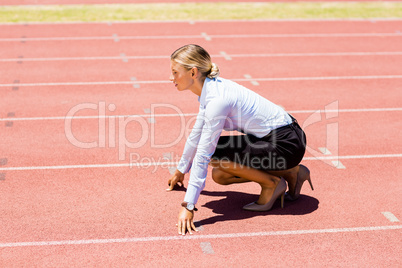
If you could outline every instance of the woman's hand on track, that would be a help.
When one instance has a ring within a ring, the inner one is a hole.
[[[169,187],[165,190],[170,191],[172,191],[175,185],[177,184],[181,187],[183,186],[184,176],[185,175],[178,170],[176,170],[174,175],[169,179],[168,183]]]
[[[178,223],[177,225],[178,229],[178,233],[182,235],[185,235],[187,231],[191,234],[193,234],[192,231],[194,231],[198,232],[198,231],[195,226],[193,220],[194,215],[194,211],[190,211],[188,210],[184,207],[182,207],[179,213],[178,219]]]

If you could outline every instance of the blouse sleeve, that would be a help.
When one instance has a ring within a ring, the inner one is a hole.
[[[197,203],[200,194],[205,185],[205,180],[207,175],[208,165],[212,156],[215,151],[217,143],[223,129],[225,121],[230,110],[229,106],[225,100],[221,98],[217,98],[210,101],[205,109],[203,124],[192,165],[192,170],[190,176],[189,182],[184,201],[195,204]]]
[[[204,110],[201,106],[198,115],[196,121],[188,138],[187,139],[182,156],[180,160],[177,168],[180,172],[184,174],[189,172],[190,169],[193,161],[193,159],[196,153],[197,146],[199,142],[201,135],[202,128],[204,123],[204,119],[205,109]]]

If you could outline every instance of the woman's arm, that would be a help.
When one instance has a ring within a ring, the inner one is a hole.
[[[184,174],[188,173],[191,167],[194,158],[201,134],[202,129],[204,122],[204,114],[205,110],[200,106],[200,109],[196,121],[188,138],[185,145],[182,156],[180,160],[177,168],[175,172],[168,182],[169,187],[168,187],[167,191],[171,191],[178,182],[183,186]]]
[[[196,204],[200,194],[205,185],[205,180],[207,175],[208,165],[213,154],[222,131],[226,120],[230,110],[230,108],[226,100],[217,97],[209,102],[205,111],[205,115],[204,122],[192,165],[192,169],[184,201],[189,203]]]
[[[180,172],[184,174],[188,173],[191,167],[197,148],[201,135],[202,129],[204,124],[205,110],[204,108],[200,107],[199,113],[198,113],[196,121],[189,136],[186,141],[182,156],[180,160],[177,168]]]
[[[210,105],[206,110],[204,123],[194,159],[191,174],[184,201],[195,205],[197,203],[200,193],[204,187],[209,161],[215,150],[218,140],[223,129],[224,124],[230,109],[226,102],[221,99],[215,99],[208,104]],[[192,230],[197,231],[194,224],[194,211],[190,211],[183,207],[182,207],[179,213],[177,227],[178,225],[178,233],[184,236],[187,231],[192,235]]]

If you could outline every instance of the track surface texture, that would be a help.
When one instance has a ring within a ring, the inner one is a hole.
[[[402,20],[364,20],[358,21],[324,20],[320,21],[252,21],[141,23],[53,24],[0,25],[0,215],[0,267],[301,267],[401,267],[401,232],[402,122]],[[297,118],[307,135],[308,147],[303,163],[311,170],[314,192],[304,183],[300,200],[285,203],[284,210],[277,203],[270,212],[259,213],[243,211],[242,206],[256,200],[260,190],[257,184],[221,186],[214,183],[209,171],[205,190],[201,194],[195,219],[199,233],[179,237],[175,224],[185,188],[166,193],[167,181],[180,156],[198,110],[197,97],[188,92],[177,92],[169,80],[170,68],[169,56],[177,47],[194,42],[206,48],[220,67],[222,77],[235,80],[283,107]],[[36,2],[20,1],[23,5]]]

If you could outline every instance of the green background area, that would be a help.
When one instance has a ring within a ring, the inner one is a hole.
[[[6,6],[0,7],[0,23],[52,22],[103,22],[126,21],[160,21],[195,20],[270,19],[364,19],[387,18],[402,18],[402,2],[339,2],[317,3],[299,2],[297,3],[195,3],[173,4],[126,4],[96,5],[74,5],[52,6]]]

